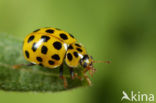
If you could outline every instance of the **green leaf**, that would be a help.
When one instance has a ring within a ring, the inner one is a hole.
[[[64,89],[63,80],[59,78],[59,68],[51,69],[43,67],[38,66],[26,67],[28,66],[23,66],[18,69],[12,69],[13,65],[21,64],[25,64],[29,63],[24,59],[24,57],[22,53],[22,41],[15,38],[9,35],[4,34],[0,34],[0,88],[1,90],[12,91],[32,91],[41,92],[48,91],[53,92],[67,90],[78,87],[87,86],[89,86],[88,85],[87,81],[83,78],[82,80],[77,79],[77,78],[73,80],[70,78],[69,69],[65,64],[64,71],[64,75],[67,79],[68,83],[68,87]],[[75,72],[77,72],[79,76],[83,77],[82,76],[82,74],[83,68],[79,67],[77,68],[75,68]]]

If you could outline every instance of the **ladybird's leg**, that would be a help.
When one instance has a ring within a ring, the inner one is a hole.
[[[63,63],[60,67],[60,78],[63,79],[64,83],[64,88],[67,88],[68,84],[66,77],[63,76]]]
[[[87,75],[86,73],[83,73],[84,78],[87,80],[89,86],[91,86],[91,84],[92,84],[90,79]]]
[[[82,80],[81,76],[78,76],[78,73],[74,73],[74,77],[80,79],[78,80]]]
[[[30,64],[26,64],[23,66],[34,66],[36,64],[32,63],[28,63]]]
[[[90,76],[94,77],[93,76],[93,75],[96,70],[95,68],[85,68],[84,73],[85,73],[89,71]]]
[[[29,64],[25,64],[13,65],[13,69],[18,69],[22,66],[34,66],[36,64],[30,63]]]
[[[60,75],[59,75],[62,80],[63,78],[63,63],[60,67],[59,72],[60,70]]]
[[[64,84],[64,88],[67,88],[68,87],[68,83],[66,77],[63,77]]]
[[[72,79],[76,78],[75,77],[74,72],[74,70],[71,66],[70,68],[70,74]]]

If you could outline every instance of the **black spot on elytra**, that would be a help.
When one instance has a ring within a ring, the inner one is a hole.
[[[26,49],[25,54],[28,59],[29,57],[29,53]]]
[[[46,32],[49,33],[54,33],[54,30],[51,29],[47,29]]]
[[[42,62],[42,58],[40,57],[36,57],[37,61]]]
[[[52,57],[52,59],[59,60],[60,60],[60,58],[58,54],[54,54]]]
[[[53,43],[53,45],[55,49],[60,50],[62,48],[62,44],[59,42],[57,41]]]
[[[32,48],[32,49],[34,52],[38,49],[35,47],[36,43],[33,43]]]
[[[73,35],[69,33],[69,35],[73,38],[75,37]]]
[[[50,60],[47,62],[51,65],[54,65],[55,63],[55,62]]]
[[[29,37],[28,42],[29,43],[35,38],[33,34],[32,36]]]
[[[80,52],[82,52],[82,49],[78,48],[76,49]]]
[[[78,57],[78,53],[76,52],[73,53],[75,57]]]
[[[73,58],[71,53],[68,53],[67,56],[67,57],[70,62]]]
[[[68,38],[66,34],[62,33],[61,32],[60,36],[63,40],[67,40]]]
[[[81,47],[81,45],[77,43],[75,44],[77,47]]]
[[[71,45],[67,48],[69,49],[73,49],[73,46]]]
[[[49,49],[45,46],[42,46],[41,51],[42,54],[46,54],[48,50]]]
[[[43,36],[40,38],[45,40],[43,41],[46,42],[51,38],[48,36]]]
[[[41,29],[35,29],[37,30],[33,31],[33,32],[37,32]]]

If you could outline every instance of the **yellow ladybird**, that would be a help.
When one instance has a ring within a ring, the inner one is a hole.
[[[23,46],[23,53],[25,58],[32,64],[37,64],[42,66],[47,67],[52,69],[60,66],[60,76],[64,77],[63,76],[63,62],[65,61],[67,65],[71,68],[70,72],[72,77],[74,76],[74,68],[75,68],[79,65],[83,66],[86,70],[90,70],[91,68],[93,71],[93,61],[92,57],[87,55],[87,53],[85,49],[81,44],[77,43],[76,44],[76,39],[70,34],[66,32],[59,29],[53,28],[40,28],[42,29],[38,29],[31,33],[25,38]]]
[[[55,68],[59,66],[63,63],[64,58],[69,44],[72,43],[76,42],[76,38],[75,40],[70,34],[60,30],[58,30],[54,28],[43,28],[41,29],[35,30],[35,31],[27,36],[24,41],[23,50],[25,58],[32,63],[42,65],[49,68]]]

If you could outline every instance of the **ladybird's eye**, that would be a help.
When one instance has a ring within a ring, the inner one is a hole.
[[[87,67],[87,63],[85,62],[84,61],[83,67],[86,68]]]

